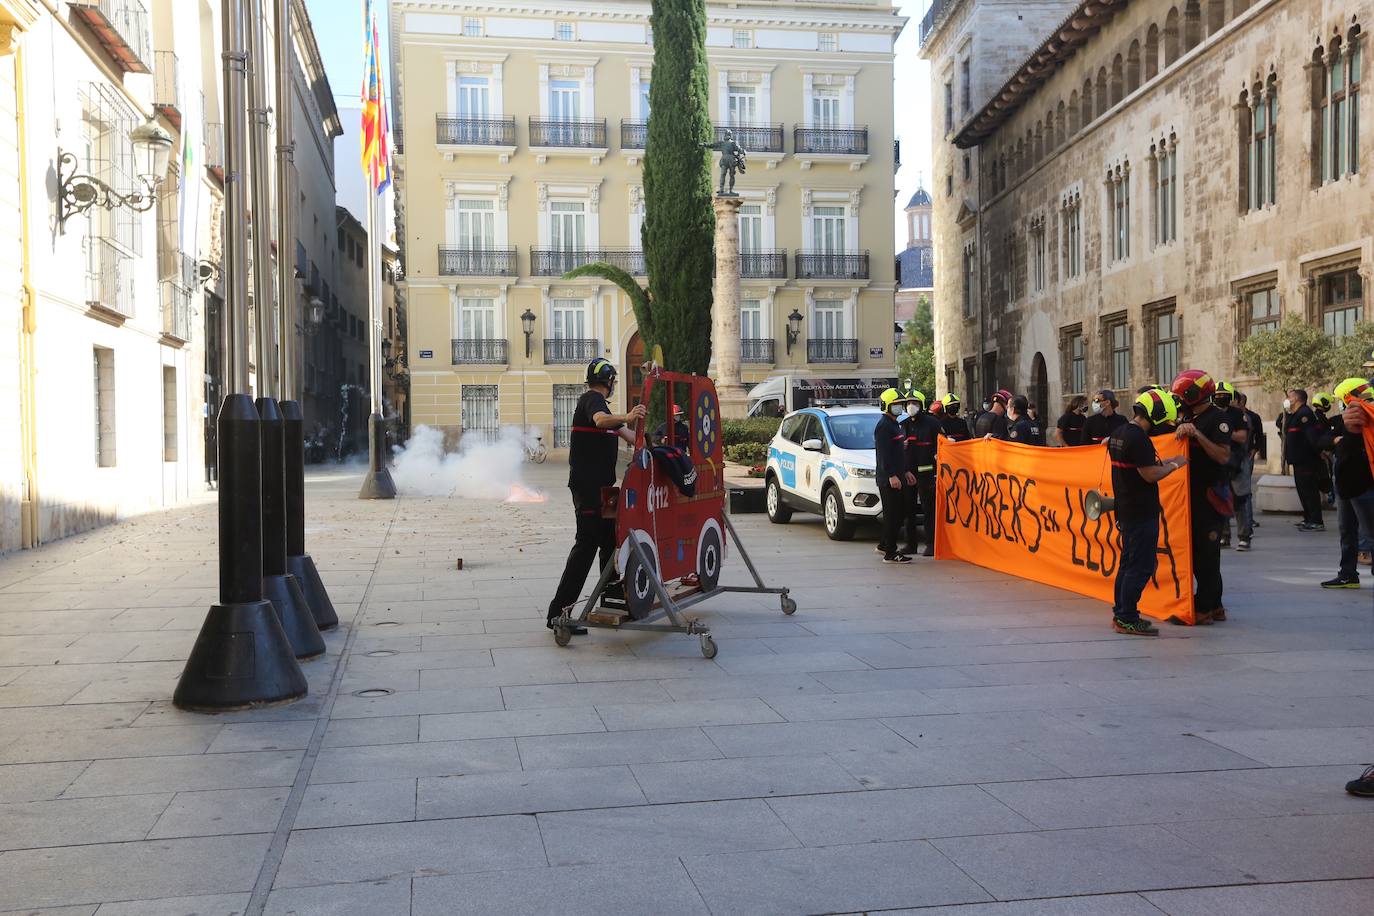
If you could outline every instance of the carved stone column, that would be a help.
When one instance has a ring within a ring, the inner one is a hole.
[[[743,417],[747,411],[747,394],[741,382],[740,366],[741,362],[739,299],[739,252],[738,213],[743,199],[738,197],[715,197],[713,201],[716,221],[715,234],[715,251],[716,273],[714,284],[712,335],[712,373],[716,383],[722,417],[731,418]]]

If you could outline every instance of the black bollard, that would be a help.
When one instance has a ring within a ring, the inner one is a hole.
[[[175,689],[172,702],[178,707],[191,710],[220,711],[290,701],[305,696],[309,687],[273,605],[263,597],[263,577],[260,442],[262,424],[250,396],[243,394],[227,395],[217,418],[220,602],[210,608]]]
[[[372,413],[369,419],[369,468],[359,494],[359,499],[390,499],[395,498],[397,491],[386,464],[385,421],[379,413]]]
[[[283,441],[284,423],[276,399],[261,396],[256,402],[262,430],[262,509],[263,581],[264,597],[273,603],[298,659],[316,658],[325,652],[325,645],[306,598],[298,582],[287,570],[287,524]]]
[[[312,558],[305,551],[304,518],[304,460],[303,415],[299,402],[294,401],[282,401],[278,404],[283,420],[286,518],[287,569],[296,579],[305,596],[318,627],[322,631],[338,627],[338,617]]]

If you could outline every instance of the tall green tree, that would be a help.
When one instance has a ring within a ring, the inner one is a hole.
[[[565,276],[598,276],[614,282],[629,295],[647,351],[655,344],[661,345],[667,369],[704,375],[710,362],[713,285],[714,222],[709,154],[701,145],[713,137],[709,114],[709,72],[707,63],[705,0],[652,0],[650,23],[654,39],[654,64],[649,96],[651,115],[649,120],[643,170],[645,210],[641,236],[649,283],[645,291],[628,274],[600,262],[573,270]]]
[[[933,342],[933,313],[928,297],[923,295],[918,298],[914,316],[906,322],[903,328],[903,340],[897,352],[897,367],[900,380],[911,382],[912,386],[926,395],[928,399],[934,399],[936,386],[935,360]]]
[[[1283,391],[1296,387],[1308,387],[1318,391],[1337,370],[1335,363],[1336,348],[1331,338],[1319,329],[1294,314],[1277,329],[1251,335],[1240,344],[1238,355],[1241,367],[1257,376],[1266,389]]]

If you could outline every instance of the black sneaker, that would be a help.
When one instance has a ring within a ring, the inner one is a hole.
[[[1374,765],[1364,771],[1360,777],[1347,783],[1345,788],[1348,793],[1358,796],[1374,798]]]
[[[1346,577],[1338,576],[1332,579],[1322,582],[1321,587],[1325,589],[1330,589],[1351,588],[1356,589],[1360,588],[1358,576],[1352,577]]]
[[[1298,526],[1299,531],[1316,532],[1324,531],[1325,527],[1323,523],[1304,523]]]
[[[901,553],[890,553],[884,555],[882,559],[883,563],[903,564],[912,562],[911,556]]]
[[[1238,540],[1236,547],[1237,552],[1242,552],[1250,550],[1251,546],[1250,539],[1243,538]]]
[[[1159,631],[1151,622],[1143,618],[1137,618],[1133,620],[1125,620],[1114,616],[1112,625],[1115,632],[1127,635],[1142,636],[1159,636]]]

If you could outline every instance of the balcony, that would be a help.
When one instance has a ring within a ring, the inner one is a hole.
[[[174,51],[154,51],[154,85],[153,108],[179,131],[182,124],[181,101],[177,56]]]
[[[782,124],[747,124],[717,124],[714,129],[716,142],[723,141],[726,129],[734,132],[735,140],[750,154],[763,153],[782,154],[784,147],[784,128]]]
[[[869,255],[867,251],[859,253],[806,252],[800,250],[796,255],[796,279],[869,279]]]
[[[514,118],[477,118],[448,115],[436,115],[436,143],[445,160],[450,162],[458,152],[483,152],[496,154],[502,162],[508,161],[516,146],[516,126]]]
[[[601,341],[595,339],[544,338],[544,363],[549,364],[568,364],[587,363],[601,355],[602,351]]]
[[[147,9],[137,0],[68,0],[73,17],[85,23],[118,67],[125,73],[150,73],[149,27]]]
[[[760,250],[758,251],[740,251],[739,256],[739,274],[741,278],[766,278],[787,279],[787,252],[783,250]]]
[[[178,280],[164,278],[161,282],[162,331],[164,336],[183,343],[190,340],[191,332],[190,314],[192,293],[191,289],[182,285]]]
[[[807,360],[811,363],[858,363],[858,343],[857,339],[822,338],[820,339],[809,339],[807,343]]]
[[[740,342],[740,355],[741,361],[746,363],[773,364],[775,360],[775,341],[770,338],[742,338]]]
[[[438,274],[443,276],[511,277],[517,274],[517,255],[514,247],[498,248],[471,248],[438,246]]]
[[[620,125],[621,132],[620,145],[622,150],[636,150],[641,151],[645,149],[647,144],[647,121],[637,121],[621,120]]]
[[[124,250],[108,237],[88,236],[86,241],[87,247],[87,305],[101,317],[120,324],[125,319],[133,317],[135,300],[133,283],[136,263]]]
[[[568,119],[560,120],[529,118],[529,146],[537,151],[536,160],[542,165],[550,155],[589,155],[593,164],[598,164],[607,151],[607,128],[605,119]]]
[[[919,44],[923,46],[951,4],[951,0],[934,0],[921,21],[919,28]]]
[[[543,249],[531,248],[530,253],[530,276],[560,276],[578,267],[595,262],[604,262],[621,269],[634,276],[646,276],[643,253],[638,249]]]
[[[480,364],[489,365],[505,365],[508,361],[508,341],[503,339],[452,339],[452,364],[457,365]]]
[[[203,146],[204,163],[207,170],[211,172],[221,183],[224,179],[224,170],[225,166],[223,125],[219,122],[207,121],[204,125],[205,130]]]
[[[816,162],[834,161],[848,163],[852,171],[857,171],[869,157],[868,130],[866,126],[847,128],[821,128],[795,127],[794,132],[794,153],[801,160],[803,169],[808,169]]]

